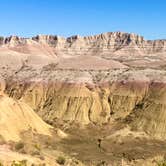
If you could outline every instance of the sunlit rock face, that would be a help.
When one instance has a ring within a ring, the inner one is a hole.
[[[79,36],[74,36],[66,38],[50,35],[38,35],[34,37],[30,38],[22,38],[17,36],[3,37],[0,38],[0,61],[1,59],[0,67],[7,70],[8,69],[15,71],[19,70],[21,67],[26,65],[37,68],[40,68],[48,64],[52,63],[56,64],[56,68],[71,69],[102,69],[100,70],[109,69],[121,68],[134,67],[151,67],[155,68],[166,65],[165,64],[166,40],[161,40],[149,41],[138,35],[134,34],[125,33],[119,32],[111,32],[105,33],[99,35],[83,37]]]
[[[26,79],[27,74],[20,73],[15,76],[15,78],[10,78],[10,80],[6,80],[6,84],[5,93],[13,98],[26,103],[42,117],[46,121],[52,124],[56,124],[57,120],[60,120],[64,122],[70,122],[79,123],[84,125],[92,123],[95,124],[110,124],[119,120],[126,121],[130,118],[128,124],[135,130],[145,131],[151,135],[160,138],[165,137],[165,125],[164,121],[165,117],[164,113],[165,111],[165,97],[166,93],[165,89],[166,71],[146,70],[134,70],[124,69],[124,71],[113,70],[109,71],[90,71],[92,72],[89,79],[82,80],[83,76],[89,76],[83,72],[90,72],[88,71],[68,71],[58,71],[54,76],[47,74],[47,79],[41,77],[46,75],[46,73],[40,75],[40,77]],[[63,75],[63,81],[56,81],[56,78],[59,72]],[[73,73],[76,80],[72,79]],[[99,81],[99,74],[101,78]],[[48,70],[47,73],[51,73]]]
[[[86,125],[91,123],[96,125],[109,124],[120,121],[126,121],[130,119],[128,123],[134,130],[139,130],[144,131],[155,137],[165,137],[164,131],[166,130],[164,126],[165,122],[165,91],[166,73],[165,69],[166,59],[166,40],[161,40],[149,41],[138,35],[119,32],[111,32],[93,36],[82,37],[78,35],[66,38],[50,35],[40,35],[30,38],[21,38],[16,36],[12,36],[7,38],[0,38],[0,72],[6,86],[1,88],[7,95],[15,100],[25,103],[39,115],[43,120],[55,125],[58,119],[64,122],[72,122]]]
[[[33,110],[32,108],[25,103],[21,101],[18,101],[8,97],[4,92],[5,88],[5,83],[2,79],[0,82],[0,132],[1,130],[0,135],[5,141],[17,141],[21,140],[21,133],[29,130],[36,133],[46,135],[51,135],[51,130],[50,132],[51,126],[47,125]]]
[[[84,83],[77,84],[69,83],[47,83],[39,82],[41,83],[32,82],[30,83],[26,83],[25,87],[20,87],[19,83],[12,83],[12,86],[8,86],[7,92],[10,96],[23,101],[27,103],[43,117],[47,121],[51,120],[52,121],[57,118],[66,121],[72,121],[87,124],[92,122],[97,124],[108,123],[110,120],[110,118],[123,118],[127,116],[135,107],[144,97],[148,88],[148,83],[126,82],[127,83],[121,82],[110,83],[104,84],[92,85]]]

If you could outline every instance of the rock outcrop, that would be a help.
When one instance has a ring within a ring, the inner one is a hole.
[[[148,92],[145,97],[140,103],[136,105],[135,109],[133,111],[131,116],[133,120],[132,119],[131,125],[134,130],[140,131],[144,131],[148,134],[154,137],[159,138],[165,139],[166,137],[166,129],[165,125],[166,119],[165,120],[166,114],[165,116],[166,106],[165,100],[166,96],[166,85],[165,83],[157,82],[153,82],[149,85],[149,89]]]
[[[151,70],[153,69],[145,70],[133,70],[125,69],[122,71],[117,70],[105,71],[91,71],[90,76],[86,73],[90,71],[54,71],[50,72],[50,70],[41,72],[40,76],[34,73],[35,78],[28,78],[28,71],[21,72],[17,73],[12,80],[6,80],[7,84],[5,92],[11,97],[17,100],[25,102],[33,109],[46,121],[52,124],[56,124],[59,119],[64,122],[73,122],[83,124],[105,124],[115,122],[120,120],[125,121],[135,130],[145,131],[151,135],[160,138],[164,138],[166,129],[159,126],[164,126],[164,122],[165,116],[164,117],[165,103],[164,96],[166,95],[165,86],[166,78],[166,74],[165,70],[161,71]],[[59,72],[63,75],[63,81],[58,81]],[[85,76],[90,78],[84,80]],[[47,78],[43,77],[47,74]],[[157,128],[160,127],[162,131]],[[153,125],[155,125],[155,129]]]
[[[20,87],[20,85],[16,83],[12,83],[12,86],[8,85],[7,93],[12,97],[23,101],[27,103],[32,108],[38,112],[46,121],[53,121],[59,119],[66,121],[71,121],[86,124],[91,123],[100,124],[109,122],[110,118],[123,118],[127,116],[136,107],[137,103],[141,102],[145,95],[148,85],[139,85],[139,83],[133,82],[128,82],[124,84],[123,82],[109,84],[103,85],[89,85],[84,83],[80,84],[66,83],[38,83],[32,82],[30,83],[25,83],[25,87]]]
[[[28,44],[35,45],[40,45],[42,48],[42,45],[46,45],[50,46],[53,50],[57,50],[59,54],[76,54],[80,55],[87,54],[89,55],[94,53],[99,55],[102,54],[110,54],[110,53],[114,54],[115,52],[119,53],[124,51],[124,53],[128,53],[133,50],[132,54],[151,54],[165,51],[166,45],[166,40],[146,40],[141,36],[134,34],[125,33],[119,32],[111,32],[107,33],[104,33],[99,35],[83,37],[76,35],[78,36],[67,37],[69,38],[64,38],[59,36],[47,35],[38,35],[34,37],[30,38],[23,38],[16,36],[12,36],[4,38],[2,36],[0,42],[2,47],[7,46],[11,48],[17,46],[24,46]]]
[[[17,64],[15,68],[11,68],[14,70],[18,70],[19,69],[18,65],[21,66],[24,64],[37,67],[42,67],[48,64],[53,63],[57,64],[57,68],[65,68],[76,69],[81,68],[86,69],[85,64],[87,64],[87,69],[100,69],[123,68],[127,66],[142,67],[148,66],[149,67],[158,67],[165,64],[166,40],[160,40],[150,41],[146,40],[141,36],[134,34],[125,33],[119,32],[110,32],[108,33],[104,33],[99,35],[83,37],[79,36],[74,36],[66,38],[50,35],[39,35],[35,37],[29,38],[23,38],[15,36],[11,36],[6,38],[2,37],[0,39],[0,58],[4,62],[0,66],[4,68],[12,66],[7,64],[13,63],[13,58],[20,60],[14,64]],[[70,64],[75,60],[75,65]],[[92,64],[94,60],[96,63]],[[7,61],[9,63],[4,63]],[[104,67],[106,63],[106,67]]]
[[[0,38],[0,72],[6,83],[5,93],[16,101],[25,103],[29,106],[22,106],[35,110],[38,115],[51,124],[55,124],[59,120],[66,122],[71,122],[85,124],[103,124],[129,120],[132,128],[136,130],[141,130],[146,132],[153,136],[160,138],[164,138],[166,133],[165,122],[165,91],[166,73],[165,69],[166,59],[166,40],[161,40],[149,41],[138,35],[118,32],[106,33],[98,35],[85,37],[78,36],[74,36],[67,38],[57,36],[45,35],[40,35],[30,38],[21,38],[14,36],[7,38]],[[6,98],[3,103],[7,100]]]

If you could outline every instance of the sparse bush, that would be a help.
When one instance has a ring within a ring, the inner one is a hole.
[[[103,111],[100,113],[101,118],[102,117],[106,117],[107,116],[107,112]]]
[[[15,144],[15,150],[18,151],[24,148],[24,143],[23,142],[19,142]]]
[[[166,160],[158,162],[157,161],[157,166],[166,166]]]
[[[12,166],[27,166],[27,160],[24,160],[20,161],[13,161],[11,165]]]
[[[38,165],[40,166],[46,166],[46,164],[44,163],[40,164]]]
[[[40,152],[35,150],[36,151],[31,152],[31,155],[34,156],[40,156]]]
[[[3,41],[4,37],[0,36],[0,41]]]
[[[109,165],[105,162],[107,161],[102,161],[98,163],[97,166],[107,166]]]
[[[136,105],[136,109],[143,109],[144,103],[139,103]]]
[[[59,156],[56,160],[58,164],[63,165],[64,165],[66,160],[65,159],[63,156]]]
[[[43,156],[38,157],[42,160],[45,160],[45,157]]]
[[[6,143],[3,137],[0,135],[0,144],[5,144]]]
[[[41,149],[39,144],[35,144],[34,146],[39,152]]]

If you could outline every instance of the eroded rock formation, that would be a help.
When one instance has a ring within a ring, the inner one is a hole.
[[[48,135],[50,136],[51,135],[51,131],[50,130],[52,127],[45,123],[32,109],[32,108],[25,103],[20,101],[17,101],[11,98],[9,98],[5,93],[4,95],[5,85],[4,81],[1,81],[0,86],[0,131],[0,136],[6,141],[12,140],[13,141],[18,141],[22,138],[19,137],[21,136],[20,134],[25,131],[30,130],[30,132],[34,132],[39,134]]]
[[[130,125],[133,129],[145,131],[151,135],[164,138],[166,131],[164,126],[165,118],[165,102],[164,97],[166,93],[165,89],[166,73],[165,69],[166,57],[166,41],[162,40],[148,41],[139,35],[117,32],[86,37],[74,36],[67,38],[56,36],[44,35],[40,35],[30,38],[21,38],[14,36],[7,38],[1,38],[0,55],[1,60],[0,64],[2,77],[5,79],[6,84],[5,93],[16,100],[26,103],[42,117],[46,121],[53,124],[58,120],[65,122],[71,122],[85,124],[103,124],[115,122],[119,120],[126,121],[130,119]]]

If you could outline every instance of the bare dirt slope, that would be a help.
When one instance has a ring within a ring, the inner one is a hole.
[[[49,135],[51,135],[51,132],[48,130],[52,127],[43,122],[42,120],[28,105],[22,102],[15,101],[12,99],[6,96],[1,96],[0,103],[0,117],[1,117],[0,121],[0,125],[1,135],[5,140],[9,140],[18,141],[20,138],[20,133],[27,130],[32,130],[32,132],[36,132],[40,134]]]
[[[47,125],[33,110],[25,103],[20,101],[17,101],[11,98],[4,94],[5,84],[3,80],[1,80],[0,87],[0,129],[1,133],[0,134],[2,138],[6,141],[12,140],[13,141],[19,141],[21,132],[29,130],[32,130],[32,132],[37,132],[38,134],[51,135],[51,130],[50,132],[51,126]]]

